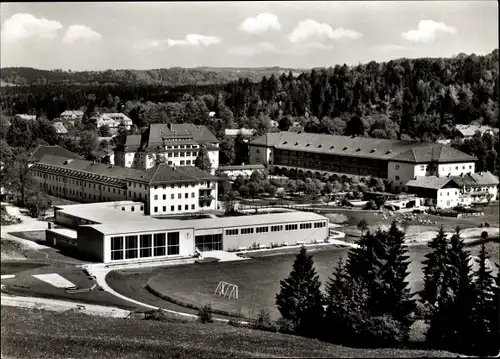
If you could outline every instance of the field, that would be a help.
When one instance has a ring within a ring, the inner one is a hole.
[[[281,280],[288,276],[291,270],[295,254],[264,257],[238,262],[211,263],[164,268],[158,268],[143,274],[136,274],[155,291],[167,296],[169,300],[191,306],[197,306],[211,304],[214,309],[232,314],[240,313],[246,317],[264,308],[268,310],[275,320],[280,316],[275,304],[275,296],[279,289]],[[323,284],[327,281],[339,259],[345,257],[348,249],[336,249],[331,251],[313,252],[316,269]],[[414,291],[421,289],[421,262],[428,251],[426,246],[411,247],[411,274],[408,278]],[[213,294],[220,280],[238,285],[240,300],[229,300]],[[121,280],[117,283],[113,283],[113,277],[109,277],[108,282],[113,288],[121,293],[126,284]],[[134,282],[140,279],[135,278]]]
[[[132,319],[120,319],[93,317],[73,312],[56,313],[34,309],[29,310],[1,306],[1,326],[2,358],[93,358],[97,359],[104,358],[136,359],[143,358],[224,358],[247,357],[381,357],[444,357],[457,356],[446,352],[387,349],[357,349],[325,343],[300,337],[233,327],[226,324],[203,324],[195,322],[161,322]]]
[[[107,278],[107,282],[112,288],[120,293],[151,304],[168,308],[168,305],[183,306],[192,309],[183,309],[192,313],[194,309],[210,303],[219,314],[229,315],[239,314],[247,318],[255,314],[261,309],[266,309],[270,312],[273,319],[278,319],[279,313],[275,304],[275,296],[280,287],[280,281],[289,275],[296,255],[278,255],[237,262],[213,263],[141,270],[132,270],[111,272]],[[345,257],[348,249],[336,249],[331,251],[313,252],[315,267],[323,284],[328,280],[338,259]],[[422,287],[422,261],[429,248],[425,246],[412,246],[409,251],[411,263],[410,268],[411,272],[408,279],[413,292],[419,291]],[[238,285],[239,293],[239,300],[226,299],[213,294],[220,280]],[[498,264],[499,243],[490,242],[486,244],[491,261]],[[472,255],[477,255],[479,246],[468,247]],[[154,298],[153,293],[161,296],[165,301],[158,297]],[[496,274],[496,268],[492,269]],[[148,285],[150,292],[146,289]]]

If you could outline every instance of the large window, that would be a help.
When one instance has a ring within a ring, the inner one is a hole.
[[[137,235],[134,235],[130,236],[126,236],[125,239],[125,258],[128,259],[138,258],[138,239]]]
[[[211,235],[206,235],[196,236],[195,239],[195,246],[201,251],[222,250],[222,234],[215,234]]]
[[[123,237],[119,236],[121,237],[111,237],[111,260],[122,260],[123,258]]]
[[[146,234],[144,235],[140,235],[140,257],[142,258],[147,257],[151,257],[152,255],[152,235],[150,234]]]
[[[172,232],[167,234],[167,255],[177,255],[180,253],[179,232]]]
[[[154,235],[154,256],[164,256],[166,252],[166,237],[165,233],[157,233],[155,234]]]

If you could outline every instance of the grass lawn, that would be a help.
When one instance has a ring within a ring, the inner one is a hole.
[[[45,244],[46,241],[45,230],[36,230],[38,231],[33,231],[13,232],[8,233],[16,237],[32,241],[37,243],[44,244]]]
[[[72,312],[56,313],[33,309],[22,309],[1,306],[1,327],[2,355],[6,357],[43,359],[48,358],[118,358],[123,359],[142,358],[224,358],[247,357],[381,357],[444,357],[457,356],[447,352],[389,349],[357,349],[334,345],[304,338],[287,335],[250,330],[217,323],[205,324],[194,322],[181,323],[175,322],[160,322],[132,319],[121,319],[94,317]]]
[[[158,268],[150,272],[149,284],[151,288],[176,301],[198,307],[209,303],[215,309],[235,314],[239,312],[246,318],[252,313],[256,313],[261,309],[268,309],[274,320],[280,316],[275,304],[275,297],[280,288],[280,281],[289,275],[295,258],[295,254],[258,258],[246,261],[234,262],[212,263],[163,268]],[[348,249],[337,249],[328,251],[313,253],[316,269],[323,284],[328,280],[338,260],[347,254]],[[421,262],[428,251],[427,246],[418,246],[410,248],[411,272],[409,279],[412,290],[421,290]],[[239,293],[239,300],[225,299],[213,294],[220,280],[238,285]]]
[[[15,241],[10,240],[2,238],[0,242],[1,258],[2,260],[7,259],[22,259],[26,258],[26,247],[21,244]]]

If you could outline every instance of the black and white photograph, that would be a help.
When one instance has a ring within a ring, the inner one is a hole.
[[[1,359],[296,358],[371,358],[498,357],[500,353],[500,267],[499,2],[493,0],[419,1],[287,1],[1,2],[0,7],[0,103]]]

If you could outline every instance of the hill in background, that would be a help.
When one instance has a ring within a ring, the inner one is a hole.
[[[253,68],[208,67],[188,68],[177,67],[147,70],[117,70],[95,71],[81,71],[77,72],[57,70],[44,70],[26,67],[9,67],[1,69],[1,86],[16,85],[25,85],[70,84],[99,84],[122,83],[151,85],[155,84],[168,86],[223,84],[243,78],[247,78],[253,82],[260,81],[263,76],[280,75],[291,71],[296,76],[306,70],[275,67]]]

